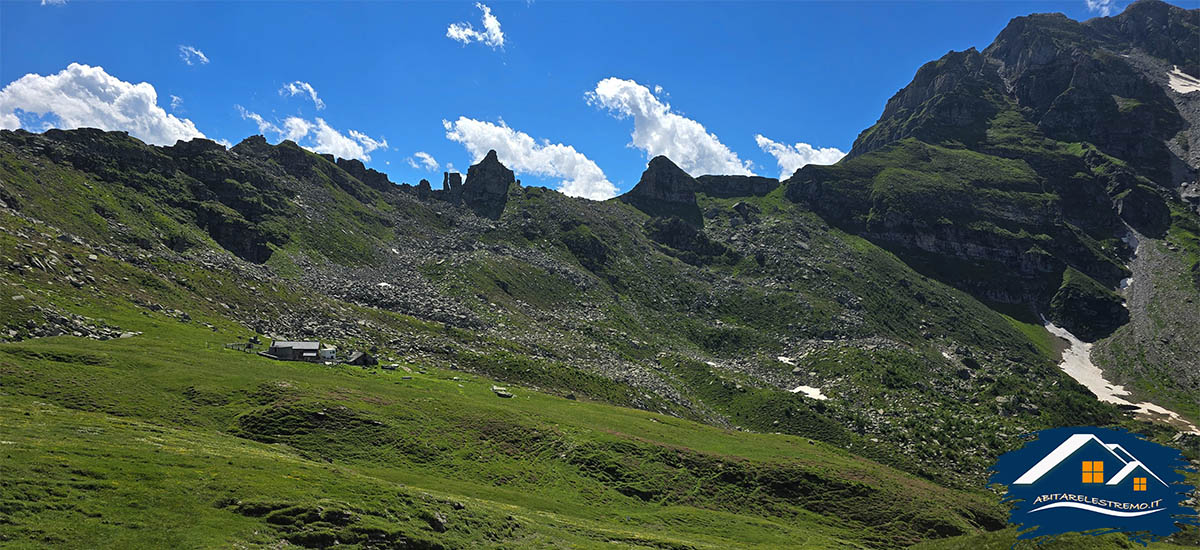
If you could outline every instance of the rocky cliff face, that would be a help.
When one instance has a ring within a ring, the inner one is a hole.
[[[618,198],[653,216],[674,216],[696,225],[702,225],[702,217],[695,197],[700,184],[665,156],[657,156],[650,161],[637,184],[629,191]]]
[[[496,151],[492,150],[478,163],[469,167],[466,181],[462,184],[459,195],[464,204],[481,216],[494,219],[499,218],[507,201],[510,190],[519,189],[513,171],[504,166],[498,159]]]
[[[1115,288],[1133,251],[1120,240],[1129,227],[1150,237],[1163,237],[1172,225],[1172,205],[1182,205],[1180,184],[1195,180],[1198,156],[1191,152],[1200,120],[1189,96],[1169,86],[1168,68],[1192,63],[1200,39],[1199,10],[1185,10],[1152,0],[1135,3],[1119,16],[1079,23],[1057,13],[1015,18],[984,51],[953,52],[920,68],[912,82],[889,100],[878,123],[861,133],[847,159],[832,167],[807,166],[785,182],[787,197],[808,203],[832,223],[865,236],[899,254],[929,274],[992,301],[1032,304],[1039,311],[1069,301],[1064,274],[1071,269],[1107,288]],[[1092,339],[1106,335],[1124,320],[1107,306],[1094,309],[1091,321],[1064,320]],[[1101,316],[1114,316],[1114,323],[1098,322]]]
[[[1192,121],[1177,106],[1164,74],[1173,66],[1196,72],[1197,55],[1195,46],[1200,10],[1186,10],[1154,0],[1136,2],[1118,16],[1079,23],[1060,14],[1039,14],[1015,18],[981,54],[973,49],[951,53],[920,68],[912,82],[890,99],[878,123],[861,134],[851,149],[851,158],[910,136],[930,143],[957,143],[974,148],[984,141],[992,119],[1000,112],[1015,107],[1048,138],[1068,142],[1088,141],[1104,152],[1137,166],[1148,177],[1164,186],[1180,183],[1168,169],[1181,151],[1172,151],[1169,142]],[[1150,68],[1144,58],[1160,61],[1162,66]]]
[[[962,52],[950,52],[938,60],[926,64],[919,69],[912,82],[889,100],[878,123],[862,133],[854,143],[848,156],[853,157],[879,148],[904,138],[911,137],[934,143],[947,139],[970,143],[978,142],[983,128],[978,121],[992,117],[999,109],[998,104],[1003,104],[1000,79],[996,71],[979,52],[972,48]]]

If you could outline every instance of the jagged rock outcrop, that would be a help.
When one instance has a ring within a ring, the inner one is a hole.
[[[972,48],[961,52],[951,51],[938,60],[927,63],[918,70],[912,82],[889,99],[878,123],[859,134],[848,156],[853,157],[877,149],[904,138],[911,137],[934,143],[950,138],[966,143],[978,142],[985,127],[979,124],[997,113],[1002,83],[996,71],[979,52]]]
[[[182,156],[193,157],[209,152],[223,152],[227,149],[222,145],[214,141],[202,138],[195,138],[189,141],[178,140],[174,146],[165,148],[165,151],[169,154],[176,157]]]
[[[421,179],[416,187],[416,192],[419,198],[428,199],[433,195],[433,191],[430,182],[426,179]]]
[[[1157,0],[1137,0],[1116,17],[1092,19],[1084,23],[1099,40],[1127,48],[1138,48],[1153,56],[1163,59],[1191,75],[1200,77],[1200,50],[1194,38],[1200,27],[1200,10],[1189,10]]]
[[[518,186],[513,172],[500,162],[495,150],[490,150],[482,160],[469,168],[466,182],[461,185],[459,195],[463,203],[478,215],[492,219],[498,219],[507,203],[509,192]]]
[[[462,185],[462,177],[460,173],[454,172],[444,172],[442,192],[450,194],[458,194]]]
[[[393,188],[395,184],[391,182],[387,175],[370,168],[366,168],[362,162],[356,159],[349,159],[337,158],[335,164],[347,173],[365,184],[380,191],[387,191]]]
[[[696,193],[699,188],[699,183],[665,156],[657,156],[649,162],[638,183],[628,192],[618,197],[622,201],[627,203],[653,216],[667,217],[674,216],[695,225],[702,225],[702,216],[696,200]]]

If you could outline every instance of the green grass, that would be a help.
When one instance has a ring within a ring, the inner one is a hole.
[[[805,438],[733,432],[656,414],[552,396],[509,385],[517,397],[505,400],[492,395],[490,378],[431,368],[407,381],[407,373],[277,362],[218,348],[219,337],[190,325],[149,320],[136,325],[147,335],[104,343],[63,337],[0,346],[0,418],[7,469],[0,487],[0,535],[17,547],[73,546],[85,540],[96,547],[266,545],[279,538],[300,541],[340,540],[361,545],[371,536],[436,541],[448,548],[472,544],[538,547],[603,545],[613,538],[633,544],[703,547],[775,547],[786,544],[817,548],[918,540],[935,532],[972,532],[971,518],[995,515],[995,504],[982,494],[951,491]],[[437,512],[449,517],[447,533],[432,531],[426,517]],[[451,501],[468,503],[464,511],[454,510]]]

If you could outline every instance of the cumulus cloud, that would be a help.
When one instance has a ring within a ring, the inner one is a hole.
[[[480,3],[475,3],[476,7],[482,11],[482,17],[483,31],[478,31],[469,22],[453,23],[447,27],[446,36],[465,45],[474,42],[482,42],[494,49],[503,47],[505,39],[499,20],[492,14],[490,7]]]
[[[299,117],[289,117],[284,120],[280,137],[284,140],[290,140],[298,143],[303,137],[307,136],[315,125]]]
[[[834,147],[822,148],[816,148],[806,143],[798,143],[792,145],[776,142],[758,133],[755,137],[756,142],[761,149],[775,158],[781,170],[780,179],[785,179],[794,173],[799,168],[809,164],[824,165],[833,164],[844,157],[846,153]]]
[[[751,162],[743,161],[700,123],[676,113],[647,87],[634,81],[610,77],[599,82],[594,90],[586,94],[588,103],[606,109],[618,119],[633,117],[634,125],[631,145],[646,152],[647,156],[665,155],[683,169],[694,176],[709,174],[736,175],[751,175]]]
[[[406,159],[407,163],[415,169],[422,169],[428,171],[437,171],[441,164],[431,155],[422,151],[418,151],[413,154],[413,156]]]
[[[309,83],[300,81],[294,81],[294,82],[286,84],[278,91],[281,96],[285,95],[289,96],[302,95],[307,95],[314,103],[316,109],[320,110],[325,108],[325,103],[318,97],[318,93]]]
[[[287,117],[279,124],[267,120],[259,114],[247,110],[239,105],[234,105],[243,119],[253,121],[263,135],[272,134],[279,140],[291,140],[304,148],[314,152],[331,154],[337,157],[359,159],[365,161],[370,161],[370,153],[378,149],[386,149],[388,145],[386,139],[376,139],[356,130],[349,130],[344,134],[331,126],[323,119],[319,117],[309,120],[295,116]]]
[[[192,46],[184,45],[179,45],[180,58],[188,65],[201,64],[209,64],[209,58],[200,50]]]
[[[540,143],[528,134],[509,128],[502,119],[499,124],[460,117],[455,121],[443,120],[447,138],[463,145],[472,156],[474,163],[483,158],[489,150],[495,149],[501,162],[515,171],[553,178],[565,178],[559,183],[558,190],[568,195],[603,201],[616,195],[616,188],[594,162],[571,146],[562,144],[552,144],[546,139]]]
[[[355,158],[363,160],[370,160],[369,153],[380,148],[385,148],[387,144],[386,140],[375,140],[367,137],[362,133],[350,130],[350,138],[328,125],[323,119],[319,117],[315,119],[316,126],[312,133],[313,143],[306,147],[316,152],[332,154],[344,158]]]
[[[1092,12],[1097,12],[1102,16],[1108,16],[1115,10],[1115,0],[1085,0],[1088,10]]]
[[[45,118],[45,126],[66,129],[93,127],[111,131],[124,131],[148,143],[160,145],[172,145],[178,140],[187,140],[204,136],[190,120],[169,114],[157,104],[157,92],[151,84],[126,82],[108,74],[103,68],[73,63],[62,72],[46,76],[29,73],[0,90],[0,128],[11,129],[22,127],[18,113],[30,114]]]

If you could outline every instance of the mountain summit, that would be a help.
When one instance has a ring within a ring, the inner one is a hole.
[[[697,181],[665,156],[657,156],[650,160],[638,183],[629,191],[618,198],[652,215],[661,216],[676,216],[696,225],[702,222],[696,199],[698,187]]]

